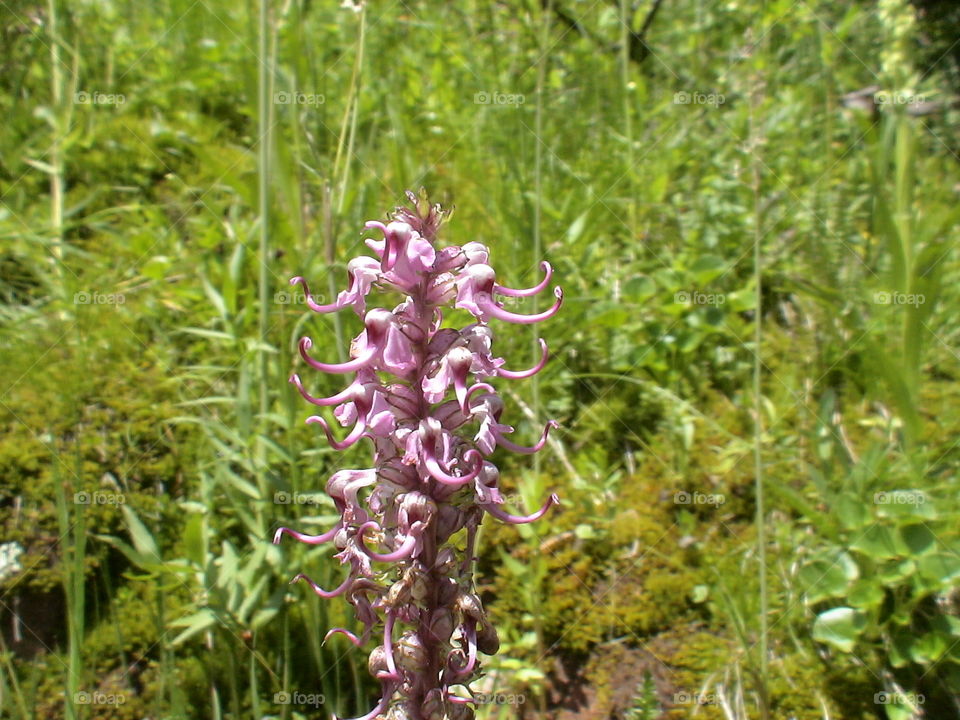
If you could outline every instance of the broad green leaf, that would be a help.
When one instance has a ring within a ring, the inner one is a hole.
[[[849,585],[859,577],[859,569],[855,561],[848,553],[843,552],[833,557],[822,557],[804,566],[800,571],[798,579],[802,591],[808,604],[813,604],[825,599],[845,596]]]
[[[916,565],[912,559],[889,561],[880,566],[877,571],[878,576],[884,584],[891,585],[901,581],[913,574],[916,570]]]
[[[879,525],[872,525],[851,544],[851,548],[875,559],[889,559],[907,554],[907,548],[899,542],[899,537],[887,527]]]
[[[726,271],[728,267],[728,263],[723,258],[713,255],[705,255],[698,257],[689,270],[694,274],[698,287],[702,289],[701,292],[708,293],[706,286],[715,279]],[[718,289],[714,294],[721,292]]]
[[[946,552],[938,552],[923,557],[918,560],[918,572],[923,579],[940,586],[950,586],[960,579],[960,556]]]
[[[127,505],[122,505],[121,509],[134,546],[139,553],[155,561],[162,561],[157,545],[152,534],[142,522],[131,507]]]
[[[867,507],[863,502],[861,498],[850,493],[844,493],[838,497],[833,510],[842,527],[847,530],[855,531],[865,526],[871,519],[870,513]]]
[[[953,639],[934,631],[925,633],[919,637],[915,637],[910,646],[910,655],[912,660],[916,663],[926,665],[936,662],[948,649]]]
[[[847,601],[854,607],[863,610],[867,610],[879,608],[884,598],[884,593],[883,589],[874,578],[862,578],[853,584],[847,596]]]
[[[171,627],[181,627],[185,628],[182,632],[175,637],[173,641],[173,645],[179,645],[195,635],[205,631],[214,626],[217,622],[217,618],[212,610],[205,608],[198,612],[183,618],[170,622]]]
[[[203,565],[205,561],[205,545],[203,535],[203,525],[204,519],[202,515],[198,513],[190,513],[184,527],[183,535],[184,549],[187,558],[198,565]]]
[[[910,661],[910,657],[911,653],[910,649],[913,638],[913,633],[906,629],[899,627],[895,627],[890,637],[888,657],[891,665],[895,668],[900,668],[906,666]]]
[[[866,616],[853,608],[849,607],[837,607],[822,613],[816,618],[813,628],[813,637],[816,641],[828,644],[844,652],[852,652],[859,636],[867,626]]]
[[[936,547],[937,539],[935,535],[928,526],[921,524],[914,524],[905,526],[900,528],[900,532],[903,542],[913,555],[919,555],[928,552]]]
[[[590,212],[589,209],[576,218],[566,231],[566,240],[568,244],[575,244],[583,233]]]

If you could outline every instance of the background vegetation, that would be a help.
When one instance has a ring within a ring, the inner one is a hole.
[[[301,569],[329,586],[341,572],[326,551],[268,544],[278,524],[326,528],[333,513],[321,491],[328,474],[362,458],[333,452],[302,422],[308,411],[285,380],[296,365],[295,341],[306,330],[333,355],[359,330],[356,318],[313,317],[286,282],[301,273],[327,296],[340,289],[346,260],[362,251],[363,221],[384,217],[408,189],[426,187],[435,201],[458,207],[446,240],[487,242],[504,281],[528,284],[547,257],[567,293],[562,318],[541,329],[554,354],[540,382],[506,385],[511,421],[528,437],[549,416],[564,426],[538,465],[503,456],[504,477],[517,507],[532,507],[550,490],[563,496],[563,509],[530,528],[485,527],[481,542],[483,591],[505,643],[479,688],[505,701],[480,708],[484,718],[960,718],[960,531],[958,526],[960,274],[958,262],[958,12],[952,2],[743,0],[478,2],[373,1],[364,3],[83,0],[0,0],[0,112],[0,424],[0,715],[13,718],[296,718],[362,715],[374,694],[363,655],[340,639],[320,643],[327,627],[350,622],[345,603],[321,601],[286,581]],[[537,352],[528,329],[502,328],[498,346],[518,361]]]

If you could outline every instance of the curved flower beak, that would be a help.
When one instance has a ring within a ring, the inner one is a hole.
[[[355,577],[351,574],[344,580],[342,584],[332,591],[328,591],[324,590],[312,580],[304,574],[300,573],[293,578],[289,583],[292,584],[304,580],[309,584],[317,595],[323,598],[328,599],[334,598],[346,592],[354,581]]]
[[[366,428],[366,424],[362,416],[359,417],[354,427],[348,435],[343,441],[337,441],[332,434],[328,425],[324,418],[315,415],[307,418],[306,424],[317,424],[321,426],[331,446],[338,451],[349,448],[362,438]]]
[[[279,545],[283,535],[286,534],[303,543],[311,545],[317,545],[331,541],[342,527],[342,523],[337,523],[332,529],[319,535],[309,535],[300,533],[289,528],[283,527],[278,528],[273,539],[273,544]]]
[[[496,436],[497,444],[511,451],[523,454],[534,454],[543,448],[548,438],[549,429],[559,427],[559,423],[551,419],[546,425],[538,442],[533,446],[528,447],[518,445],[508,440],[497,432]]]
[[[545,261],[539,264],[546,276],[536,286],[526,289],[513,289],[507,288],[498,284],[494,284],[494,291],[499,294],[511,297],[527,297],[535,295],[544,290],[548,285],[552,277],[553,272],[551,265]]]
[[[348,362],[337,364],[330,364],[322,363],[310,357],[307,351],[314,345],[309,337],[302,338],[299,343],[299,348],[301,356],[311,367],[327,373],[345,373],[354,372],[366,366],[380,353],[386,348],[388,331],[393,323],[393,314],[386,310],[380,309],[375,309],[368,312],[365,319],[365,331],[358,337],[364,348],[358,357]]]
[[[322,305],[315,302],[309,289],[305,277],[297,276],[290,279],[289,283],[291,286],[302,285],[306,299],[306,303],[311,310],[318,313],[329,313],[340,309],[342,306],[338,300],[330,304]]]
[[[541,349],[541,357],[539,361],[534,367],[524,371],[509,371],[502,367],[497,369],[497,375],[509,379],[523,379],[528,378],[536,374],[542,370],[546,363],[548,358],[548,348],[546,342],[540,337],[539,342]]]
[[[318,370],[329,373],[345,373],[354,372],[367,365],[373,358],[376,354],[378,348],[370,344],[365,351],[358,357],[348,362],[337,364],[328,364],[317,361],[309,356],[308,351],[313,345],[312,341],[309,337],[305,337],[300,340],[298,346],[301,357],[312,367]]]
[[[318,398],[311,395],[306,391],[298,374],[294,373],[289,379],[289,382],[295,386],[302,397],[309,402],[318,406],[331,406],[340,404],[348,401],[352,396],[356,386],[352,384],[336,395],[326,398]]]
[[[329,630],[323,638],[322,645],[325,645],[326,643],[333,635],[340,634],[344,635],[354,646],[361,647],[363,643],[354,633],[344,628],[335,627]]]
[[[562,305],[563,293],[561,288],[555,287],[554,292],[556,300],[553,306],[544,312],[532,315],[522,315],[510,312],[501,307],[488,295],[484,295],[478,298],[478,307],[485,313],[499,320],[521,324],[531,324],[546,320],[554,316],[560,309]]]
[[[526,524],[540,519],[553,505],[561,503],[557,494],[551,494],[547,501],[542,505],[540,509],[529,515],[523,516],[512,515],[504,511],[497,506],[492,504],[484,504],[481,507],[496,518],[508,523],[515,524]]]
[[[364,533],[367,529],[380,527],[373,521],[369,521],[360,525],[357,536],[358,545],[367,556],[374,560],[382,562],[395,562],[413,557],[419,542],[419,536],[425,527],[424,523],[414,523],[410,532],[398,548],[392,552],[383,554],[371,550],[365,545]]]
[[[437,459],[434,450],[425,444],[422,449],[422,459],[428,472],[433,479],[442,484],[455,487],[463,486],[473,481],[479,474],[483,467],[483,457],[479,452],[473,449],[467,451],[464,455],[465,463],[470,456],[475,458],[474,468],[468,474],[460,476],[454,476],[444,470]]]
[[[369,713],[350,720],[373,720],[384,713],[388,709],[389,702],[397,687],[397,680],[382,682],[382,696],[378,703]],[[332,714],[332,720],[343,720],[335,714]]]

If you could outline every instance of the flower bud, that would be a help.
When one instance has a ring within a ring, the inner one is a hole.
[[[380,673],[384,673],[388,672],[388,668],[385,649],[382,645],[377,645],[370,653],[368,659],[368,669],[371,675],[377,677]]]
[[[420,708],[421,714],[425,720],[446,720],[444,710],[444,703],[441,690],[437,687],[428,692]]]
[[[452,612],[447,608],[441,607],[434,611],[431,619],[430,632],[439,642],[448,643],[453,633],[454,625],[454,620]]]
[[[456,600],[456,609],[464,618],[468,618],[478,623],[483,622],[485,617],[481,602],[475,594],[471,593],[460,593]]]
[[[450,703],[448,709],[447,716],[447,720],[473,720],[475,716],[475,712],[472,707],[466,704],[456,703]]]
[[[429,658],[421,640],[417,633],[409,630],[402,635],[395,648],[395,654],[398,665],[413,674],[424,673],[429,663]]]
[[[480,652],[489,655],[494,655],[499,651],[500,643],[497,632],[494,626],[487,621],[477,632],[477,647]]]

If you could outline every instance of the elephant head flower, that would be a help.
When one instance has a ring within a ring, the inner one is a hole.
[[[475,240],[460,246],[437,248],[437,235],[446,213],[408,192],[413,207],[399,208],[389,222],[370,221],[365,227],[380,236],[365,241],[376,257],[360,256],[347,263],[348,285],[329,306],[315,303],[302,276],[290,281],[303,286],[309,308],[320,314],[351,307],[363,320],[364,328],[352,342],[349,361],[329,364],[312,357],[313,342],[305,336],[298,345],[304,363],[326,373],[355,375],[342,392],[326,398],[313,396],[296,373],[289,379],[306,401],[321,408],[333,407],[333,417],[350,430],[341,442],[335,438],[327,418],[313,414],[306,422],[319,425],[331,446],[343,450],[369,437],[375,454],[370,469],[336,471],[325,487],[341,517],[336,526],[319,535],[306,535],[284,527],[276,531],[274,543],[286,535],[310,545],[332,542],[348,572],[338,587],[327,591],[302,574],[296,576],[324,598],[343,596],[352,604],[364,629],[360,637],[343,628],[332,628],[327,636],[342,634],[359,647],[375,634],[382,640],[369,654],[369,670],[381,682],[382,698],[362,720],[386,716],[395,720],[463,720],[474,717],[469,683],[480,675],[480,653],[494,654],[500,646],[496,631],[473,588],[475,535],[485,512],[506,523],[529,523],[541,518],[560,499],[553,494],[531,515],[516,515],[505,510],[498,486],[500,474],[490,457],[497,448],[528,454],[542,449],[555,422],[548,422],[538,442],[524,447],[508,438],[515,430],[500,421],[505,406],[490,380],[530,378],[545,367],[549,350],[542,339],[540,360],[528,370],[510,371],[494,353],[491,320],[528,324],[548,320],[560,310],[564,294],[555,287],[555,303],[544,312],[526,315],[504,309],[502,298],[526,298],[547,289],[554,272],[548,262],[541,262],[542,280],[532,288],[512,289],[497,283],[488,248]],[[393,309],[369,307],[373,290],[397,291],[407,297]],[[469,312],[476,321],[460,330],[444,326],[444,310],[452,307]],[[467,533],[464,551],[453,538],[461,532]]]

